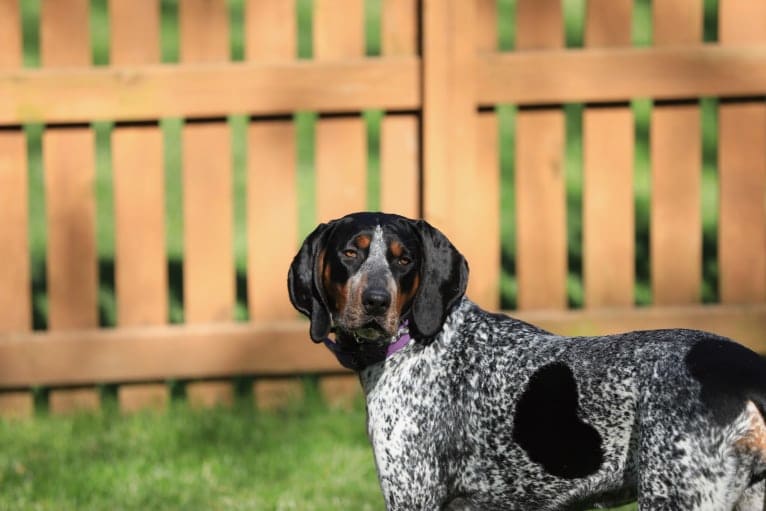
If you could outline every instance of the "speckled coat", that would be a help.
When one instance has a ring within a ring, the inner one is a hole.
[[[703,351],[732,350],[744,357],[739,370],[748,371],[748,352],[710,333],[687,330],[652,331],[593,338],[563,338],[514,319],[483,311],[464,298],[448,317],[440,334],[428,345],[413,343],[386,361],[363,369],[360,374],[367,400],[368,428],[388,509],[439,509],[445,504],[468,509],[514,509],[523,510],[574,509],[616,504],[640,497],[640,509],[693,509],[730,510],[742,499],[739,509],[763,509],[762,483],[750,485],[766,471],[761,429],[763,422],[757,409],[736,395],[711,397],[741,401],[729,417],[720,417],[702,401],[703,385],[691,375],[694,363],[705,363]]]
[[[443,234],[426,223],[386,214],[359,213],[319,226],[304,243],[289,271],[288,284],[292,304],[311,319],[311,339],[330,345],[341,363],[358,372],[366,395],[369,436],[388,510],[563,510],[610,506],[638,499],[639,510],[763,510],[766,469],[766,361],[737,343],[710,333],[682,329],[636,332],[600,337],[564,338],[510,317],[483,311],[464,296],[469,271],[464,259]],[[399,319],[408,319],[413,340],[391,356],[385,356]],[[334,331],[337,343],[325,339]]]

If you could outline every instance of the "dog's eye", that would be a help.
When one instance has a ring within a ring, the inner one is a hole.
[[[357,251],[356,251],[352,249],[347,249],[342,252],[343,256],[350,259],[355,259],[358,255]]]
[[[409,265],[412,261],[411,259],[405,256],[401,256],[398,260],[398,264],[401,266],[405,266]]]

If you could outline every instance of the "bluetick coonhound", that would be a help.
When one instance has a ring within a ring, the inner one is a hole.
[[[464,296],[468,277],[468,263],[444,235],[428,223],[380,213],[356,213],[319,226],[305,241],[289,269],[288,284],[292,304],[310,319],[310,337],[333,350],[341,364],[358,372],[366,396],[368,432],[386,505],[389,510],[553,510],[611,506],[637,499],[640,510],[763,510],[766,469],[766,364],[759,356],[737,343],[710,333],[681,329],[637,332],[598,337],[566,338],[504,315],[485,312]]]

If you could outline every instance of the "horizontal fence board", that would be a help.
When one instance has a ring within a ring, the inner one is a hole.
[[[305,373],[337,373],[345,371],[327,349],[310,341],[308,335],[308,322],[297,320],[276,322],[130,327],[103,330],[56,331],[48,333],[17,333],[0,335],[0,387],[12,389],[38,385],[63,386],[84,385],[96,382],[156,381],[171,378],[185,379],[224,378],[239,374],[282,375]],[[593,335],[640,329],[683,327],[707,330],[731,337],[759,352],[766,352],[766,305],[717,305],[707,306],[652,308],[626,308],[560,311],[513,311],[514,316],[560,334],[577,335]]]
[[[27,122],[82,122],[105,119],[120,120],[138,120],[172,116],[195,117],[217,116],[237,112],[263,115],[305,110],[349,112],[369,108],[414,109],[420,106],[419,59],[412,55],[361,59],[258,63],[226,63],[186,65],[163,65],[100,69],[92,68],[23,70],[0,73],[0,124],[15,124]],[[508,102],[521,104],[622,101],[637,97],[661,99],[680,99],[707,96],[752,96],[766,93],[766,46],[699,46],[645,48],[609,48],[482,54],[477,59],[477,99],[482,106]]]
[[[478,65],[478,98],[481,105],[488,105],[505,102],[523,104],[553,104],[571,102],[611,102],[640,97],[660,99],[679,99],[709,96],[750,96],[766,94],[766,46],[724,47],[709,45],[655,48],[609,48],[486,54],[481,56]]]
[[[211,63],[188,65],[158,65],[112,68],[50,69],[0,72],[0,124],[35,122],[61,123],[100,120],[121,121],[155,119],[163,117],[207,117],[241,113],[265,115],[305,110],[352,112],[370,108],[380,108],[397,110],[416,109],[419,105],[419,60],[413,56],[362,59],[268,63]]]

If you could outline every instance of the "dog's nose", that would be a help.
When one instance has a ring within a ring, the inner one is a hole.
[[[391,302],[390,294],[384,289],[375,288],[365,290],[362,296],[362,301],[365,311],[369,314],[377,315],[386,312]]]

